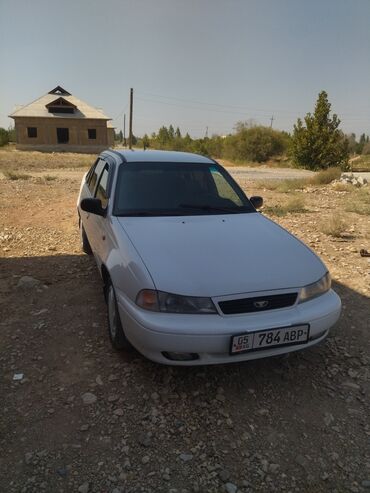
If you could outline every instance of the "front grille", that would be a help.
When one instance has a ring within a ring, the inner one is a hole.
[[[297,297],[297,293],[284,293],[286,294],[271,295],[223,301],[219,302],[219,306],[222,312],[227,315],[232,314],[259,312],[292,306],[295,302]]]

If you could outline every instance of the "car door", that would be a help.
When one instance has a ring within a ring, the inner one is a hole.
[[[97,180],[94,192],[94,198],[98,198],[101,202],[103,208],[108,214],[101,216],[91,214],[89,220],[90,221],[89,226],[91,231],[92,243],[90,243],[98,265],[105,261],[108,255],[111,234],[110,223],[110,217],[108,213],[108,210],[110,195],[110,191],[114,170],[114,164],[106,160],[99,176]]]
[[[84,185],[80,194],[81,198],[94,198],[98,182],[102,172],[105,166],[106,162],[102,157],[99,157],[95,164],[91,169],[86,176],[86,180]],[[96,228],[94,226],[95,219],[95,215],[84,211],[80,207],[80,213],[83,226],[91,247],[94,251],[94,245],[95,241],[94,236],[94,232]]]

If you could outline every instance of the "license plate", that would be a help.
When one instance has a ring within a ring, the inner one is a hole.
[[[300,326],[287,327],[276,329],[271,329],[232,336],[231,343],[230,354],[238,354],[246,352],[275,347],[302,344],[307,343],[309,336],[309,325],[298,325]]]

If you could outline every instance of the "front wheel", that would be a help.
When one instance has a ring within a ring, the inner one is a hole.
[[[109,280],[109,283],[107,289],[108,327],[110,339],[112,344],[115,349],[120,350],[128,350],[132,349],[132,346],[126,337],[122,326],[118,310],[116,298],[114,289],[112,284]]]

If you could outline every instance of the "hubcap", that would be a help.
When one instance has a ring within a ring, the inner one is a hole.
[[[117,318],[116,311],[115,298],[114,291],[112,286],[109,287],[108,298],[108,309],[109,323],[109,327],[112,339],[116,339],[115,338],[117,334]]]

